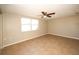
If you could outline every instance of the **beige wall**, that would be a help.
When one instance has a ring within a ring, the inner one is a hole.
[[[50,34],[62,36],[72,38],[79,39],[79,15],[76,16],[75,14],[75,16],[65,17],[57,19],[52,19],[49,21],[48,22],[48,33]]]
[[[2,47],[2,15],[0,13],[0,50]]]
[[[79,39],[79,16],[73,16],[67,17],[56,19],[52,19],[47,22],[46,20],[39,20],[39,29],[35,31],[23,32],[21,32],[21,25],[20,27],[21,23],[20,22],[22,16],[23,18],[23,16],[12,14],[3,14],[3,26],[4,24],[3,29],[3,35],[4,45],[3,43],[4,47],[6,46],[20,42],[31,39],[32,38],[34,38],[48,33],[49,34],[57,35],[66,37]]]
[[[44,20],[39,20],[39,29],[35,31],[23,32],[21,32],[21,24],[20,20],[21,22],[21,17],[24,17],[22,16],[11,14],[4,14],[3,16],[4,28],[3,26],[4,31],[3,29],[4,34],[3,32],[4,38],[3,37],[4,41],[4,45],[3,43],[4,47],[9,45],[23,41],[33,38],[43,35],[47,33],[47,27],[46,29],[47,25],[46,27],[47,22]]]

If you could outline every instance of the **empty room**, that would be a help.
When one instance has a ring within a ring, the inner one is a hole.
[[[0,4],[0,54],[3,55],[79,55],[79,5],[77,4]]]

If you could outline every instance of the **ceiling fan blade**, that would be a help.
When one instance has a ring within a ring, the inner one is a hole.
[[[53,16],[47,15],[47,17],[51,17]]]
[[[50,13],[46,15],[52,15],[56,13],[54,12],[55,13]]]
[[[46,12],[42,12],[43,15],[46,15],[48,13]]]

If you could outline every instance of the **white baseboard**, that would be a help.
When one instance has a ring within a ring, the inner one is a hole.
[[[14,43],[8,44],[3,46],[3,48],[14,44],[20,43],[25,41],[30,40],[34,38],[36,38],[47,34],[43,34],[41,35],[40,35],[33,37],[26,39],[24,39],[20,41]]]
[[[66,36],[55,34],[50,34],[53,35],[64,37],[68,38],[75,39],[79,40],[79,38],[75,37]]]

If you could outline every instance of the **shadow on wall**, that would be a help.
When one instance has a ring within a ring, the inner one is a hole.
[[[74,15],[76,16],[71,16],[57,19],[53,19],[48,22],[48,28],[49,26],[48,30],[48,33],[51,34],[61,36],[70,38],[79,39],[79,15]]]

